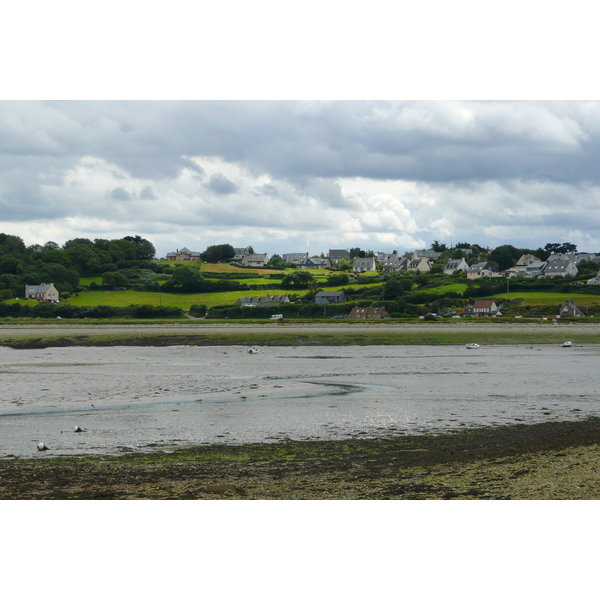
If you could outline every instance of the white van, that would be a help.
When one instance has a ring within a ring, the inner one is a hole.
[[[270,317],[271,320],[283,320],[283,314],[275,314]]]

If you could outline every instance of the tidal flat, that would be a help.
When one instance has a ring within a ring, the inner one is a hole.
[[[475,351],[458,344],[423,345],[261,346],[259,354],[249,355],[246,346],[92,347],[61,347],[21,350],[0,347],[0,498],[409,498],[600,498],[596,466],[600,464],[600,440],[597,366],[600,345],[577,343],[571,348],[541,343],[485,345]],[[47,444],[47,451],[37,451],[39,440]]]

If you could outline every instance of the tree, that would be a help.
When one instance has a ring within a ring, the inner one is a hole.
[[[138,253],[137,260],[151,260],[155,257],[156,251],[154,245],[149,241],[145,239],[138,235],[133,236],[127,236],[122,239],[129,241],[133,243],[138,247]]]
[[[435,241],[431,244],[431,249],[436,252],[443,252],[447,250],[447,248],[446,244],[441,243],[437,240],[433,240]]]
[[[268,263],[269,266],[278,267],[285,267],[286,265],[285,261],[284,261],[280,255],[276,254],[275,254],[273,255],[272,255]]]
[[[330,275],[327,279],[327,286],[341,286],[349,284],[349,276],[345,273],[339,273]]]
[[[169,286],[180,290],[184,292],[190,292],[199,291],[202,287],[204,280],[204,278],[197,269],[182,265],[177,267],[174,272],[169,283]]]
[[[229,244],[223,244],[219,245],[213,245],[208,247],[200,256],[203,262],[214,263],[231,260],[235,255],[235,249]]]
[[[117,271],[118,272],[106,272],[102,275],[102,279],[103,285],[111,287],[129,287],[131,284],[127,277],[121,272]]]
[[[499,270],[503,271],[514,266],[522,253],[512,245],[503,245],[494,249],[489,256],[489,260],[497,264]]]
[[[567,242],[562,243],[547,243],[544,248],[544,250],[553,254],[562,254],[576,252],[578,247],[574,244]]]
[[[290,273],[284,277],[281,283],[281,288],[308,288],[314,280],[313,275],[307,271],[297,270],[291,273]]]

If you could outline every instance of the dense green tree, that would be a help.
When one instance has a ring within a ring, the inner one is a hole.
[[[290,288],[309,288],[314,279],[313,275],[309,271],[297,270],[290,273],[283,278],[281,285],[281,287],[285,289]]]
[[[277,254],[273,254],[270,259],[268,263],[269,266],[278,267],[285,267],[286,265],[285,261],[283,260],[281,256]]]
[[[498,266],[499,270],[503,271],[514,266],[518,260],[522,255],[521,251],[511,245],[502,245],[493,250],[488,257],[490,261],[494,262]]]
[[[150,260],[154,259],[156,252],[154,245],[149,241],[145,239],[138,235],[133,236],[126,236],[122,239],[129,241],[133,243],[137,246],[137,260]]]
[[[200,291],[203,285],[204,279],[199,270],[185,265],[181,265],[176,267],[169,283],[168,287],[184,292],[193,292]]]
[[[330,275],[327,279],[326,282],[328,286],[340,286],[347,285],[350,279],[347,273],[339,273]]]
[[[120,271],[115,272],[107,272],[103,273],[102,278],[103,285],[111,287],[129,287],[131,283],[124,273]]]
[[[217,263],[223,261],[230,261],[235,255],[235,249],[229,244],[223,244],[210,246],[199,256],[204,262],[213,263]]]

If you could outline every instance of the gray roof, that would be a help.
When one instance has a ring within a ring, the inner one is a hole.
[[[345,293],[344,291],[320,291],[318,292],[317,292],[316,296],[321,297],[340,297],[346,294]]]
[[[345,249],[330,249],[329,252],[328,257],[331,259],[340,259],[344,258],[348,259],[350,258],[350,254],[349,250]]]
[[[50,284],[32,285],[27,285],[26,288],[26,294],[35,294],[43,293],[47,291],[48,291],[53,284],[51,282]]]
[[[286,262],[293,262],[300,261],[304,260],[308,258],[308,252],[304,252],[306,253],[286,253],[282,255],[283,260]]]

